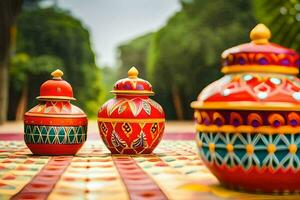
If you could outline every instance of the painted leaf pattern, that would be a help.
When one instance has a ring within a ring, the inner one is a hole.
[[[119,106],[123,104],[125,101],[125,99],[121,99],[121,100],[115,102],[117,103],[113,103],[109,105],[108,105],[107,109],[108,113],[108,115],[111,115],[115,110],[119,108]]]
[[[150,99],[143,99],[137,98],[131,99],[127,99],[123,98],[125,99],[119,99],[108,104],[107,105],[107,114],[110,115],[116,110],[118,110],[118,114],[122,114],[126,109],[130,109],[130,110],[135,117],[139,115],[142,110],[144,110],[150,117],[152,109],[151,111],[151,105],[155,108],[161,113],[163,113],[163,109],[162,108],[159,104],[154,101]]]
[[[128,103],[129,106],[132,112],[135,117],[141,112],[142,108],[142,106],[140,105],[136,105],[136,104],[133,100],[129,100]]]
[[[118,114],[124,113],[123,112],[126,110],[127,106],[125,105],[121,105],[120,107],[119,105]]]
[[[149,115],[151,114],[151,106],[148,104],[149,103],[143,100],[142,102],[142,106],[145,112]]]
[[[148,100],[150,104],[154,107],[161,113],[163,113],[163,110],[161,106],[157,103],[151,99]]]

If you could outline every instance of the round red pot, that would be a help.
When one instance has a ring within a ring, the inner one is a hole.
[[[162,138],[165,126],[165,116],[163,108],[156,102],[148,97],[154,94],[150,83],[137,77],[138,73],[136,68],[132,67],[128,72],[128,78],[122,79],[116,83],[112,92],[116,95],[116,97],[106,102],[100,109],[98,113],[98,124],[101,137],[108,149],[114,154],[147,154],[152,152],[158,144]]]

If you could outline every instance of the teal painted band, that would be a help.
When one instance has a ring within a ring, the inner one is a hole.
[[[87,126],[51,126],[29,125],[25,125],[24,128],[24,139],[27,144],[80,144],[85,142],[87,138]]]
[[[286,134],[269,134],[237,133],[226,133],[222,132],[216,133],[202,132],[198,132],[196,137],[199,153],[206,163],[213,164],[220,166],[226,165],[227,167],[232,168],[236,166],[240,166],[247,170],[253,167],[264,168],[271,168],[272,170],[285,169],[283,170],[291,169],[295,171],[300,170],[300,133]]]

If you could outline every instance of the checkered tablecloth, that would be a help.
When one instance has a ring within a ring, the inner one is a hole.
[[[88,141],[76,156],[33,156],[27,148],[22,140],[16,141],[0,141],[0,199],[44,199],[57,200],[68,199],[72,200],[83,199],[110,199],[114,200],[131,199],[149,199],[153,200],[166,199],[182,200],[187,199],[246,199],[300,199],[300,196],[277,196],[257,194],[252,194],[228,190],[222,187],[215,178],[202,163],[198,156],[195,143],[191,138],[184,137],[171,137],[166,140],[162,141],[153,154],[149,155],[130,156],[126,155],[111,155],[100,140],[94,141]],[[183,138],[183,140],[175,140],[173,139]]]

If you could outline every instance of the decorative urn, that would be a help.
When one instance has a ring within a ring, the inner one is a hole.
[[[112,91],[116,96],[116,97],[107,101],[100,109],[98,115],[98,125],[101,137],[109,150],[114,154],[147,154],[151,153],[160,141],[163,135],[165,124],[165,115],[161,106],[153,100],[148,97],[154,95],[151,84],[148,81],[138,78],[138,70],[133,66],[128,72],[128,77],[120,80],[116,82]]]
[[[69,100],[75,100],[72,88],[70,84],[62,79],[63,71],[57,70],[51,74],[54,78],[43,83],[40,88],[40,96],[37,97],[39,104],[24,114],[24,131],[25,133],[24,138],[26,144],[33,154],[42,155],[75,155],[87,139],[87,118],[84,112],[79,108],[71,104]]]
[[[296,52],[273,43],[269,42],[271,35],[270,31],[264,24],[258,24],[250,33],[251,42],[231,48],[223,52],[222,57],[223,64],[222,71],[225,75],[220,79],[206,87],[200,94],[197,100],[191,103],[191,107],[195,110],[194,115],[197,129],[196,140],[200,155],[205,164],[218,179],[222,185],[232,188],[254,192],[278,193],[287,192],[300,192],[300,81],[297,77],[299,64],[299,56]]]

